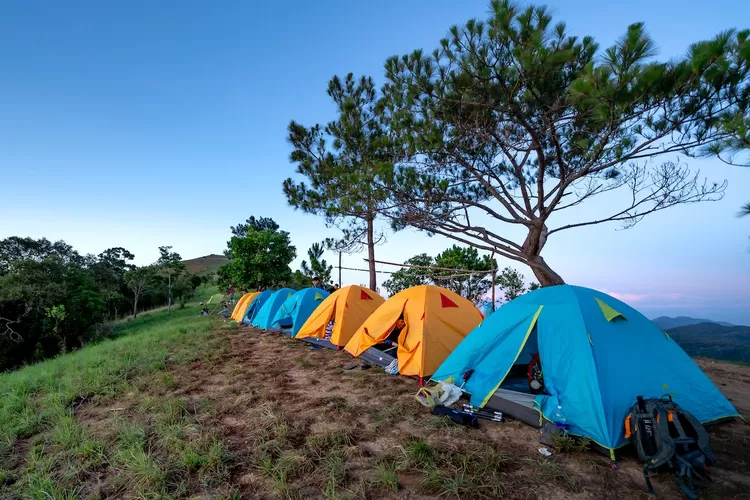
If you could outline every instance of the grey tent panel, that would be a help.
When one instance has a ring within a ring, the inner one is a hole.
[[[367,362],[384,368],[393,362],[396,358],[387,353],[374,348],[370,347],[361,354],[359,358]]]
[[[497,389],[485,406],[494,410],[499,411],[508,416],[534,427],[540,428],[540,412],[535,408],[534,403],[536,396],[532,394],[524,393],[502,389]]]
[[[330,349],[337,350],[337,346],[331,343],[329,340],[317,337],[301,337],[303,338],[295,337],[299,340],[321,347],[325,347]]]

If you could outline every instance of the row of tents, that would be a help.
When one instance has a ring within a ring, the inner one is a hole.
[[[705,424],[740,415],[692,359],[668,335],[639,312],[615,298],[593,289],[567,285],[541,288],[511,301],[485,318],[473,303],[449,290],[425,284],[405,290],[386,300],[368,287],[347,286],[331,294],[319,289],[265,291],[245,294],[235,307],[232,319],[262,329],[277,330],[309,343],[344,351],[385,368],[397,361],[399,374],[455,383],[470,395],[472,406],[493,408],[536,427],[550,419],[559,406],[563,407],[574,434],[587,437],[609,451],[625,444],[623,420],[639,395],[650,398],[668,395]],[[540,361],[544,376],[544,393],[532,394],[528,387],[527,368],[534,355]],[[407,323],[398,336],[395,352],[383,349],[383,344],[401,317]]]

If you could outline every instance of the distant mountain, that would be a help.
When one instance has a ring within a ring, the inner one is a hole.
[[[724,322],[681,316],[672,318],[672,317],[661,316],[652,320],[659,327],[665,330],[678,327],[706,323],[712,323],[724,326],[733,326],[732,324]]]
[[[696,356],[729,361],[750,362],[750,326],[725,326],[710,322],[677,327],[665,330],[690,356]]]
[[[202,275],[202,274],[215,273],[222,265],[229,263],[229,259],[223,255],[212,254],[207,256],[181,261],[186,265],[188,273]]]

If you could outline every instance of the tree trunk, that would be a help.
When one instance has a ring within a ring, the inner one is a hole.
[[[171,274],[169,274],[168,277],[168,315],[171,315],[171,305],[172,301],[171,288],[172,287],[171,280]]]
[[[565,284],[564,280],[548,265],[540,254],[546,242],[547,236],[547,228],[542,221],[537,221],[537,224],[533,226],[529,229],[529,233],[522,247],[523,256],[542,287]]]
[[[138,298],[138,294],[135,294],[134,299],[133,316],[134,320],[137,316],[137,310]]]
[[[533,260],[526,261],[531,268],[535,276],[542,287],[566,284],[562,277],[553,270],[544,260],[541,256],[537,255]]]
[[[367,220],[367,238],[369,273],[369,288],[374,291],[376,291],[377,282],[376,281],[375,261],[374,240],[374,216],[369,216]]]

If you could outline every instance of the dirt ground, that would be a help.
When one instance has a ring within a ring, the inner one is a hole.
[[[609,459],[594,452],[568,452],[544,458],[538,453],[538,431],[513,420],[500,423],[482,421],[479,429],[469,429],[444,422],[416,402],[417,382],[413,379],[388,375],[378,369],[343,369],[353,361],[348,354],[325,349],[312,350],[308,344],[287,337],[243,327],[216,332],[227,337],[229,348],[210,363],[199,361],[176,369],[173,395],[197,403],[207,398],[215,403],[212,411],[198,417],[203,424],[220,430],[234,458],[230,477],[242,498],[384,498],[417,499],[441,496],[451,498],[647,498],[639,464],[627,451],[618,454],[619,470],[611,470]],[[750,427],[740,420],[716,426],[711,430],[712,445],[720,462],[713,469],[714,484],[702,492],[701,498],[750,498]],[[750,415],[750,367],[703,360],[697,361],[742,414]],[[663,474],[654,481],[659,498],[680,498],[670,474]]]

